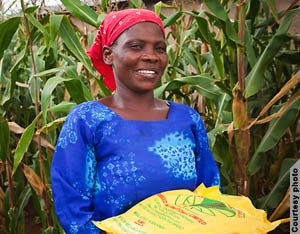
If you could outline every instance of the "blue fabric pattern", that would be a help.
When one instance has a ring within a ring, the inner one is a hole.
[[[68,116],[60,134],[52,162],[51,173],[53,196],[56,214],[66,234],[72,234],[99,233],[99,229],[93,225],[92,220],[102,220],[123,213],[143,199],[160,192],[176,189],[187,189],[194,190],[201,182],[207,186],[220,185],[219,171],[208,146],[207,134],[202,120],[196,111],[185,105],[169,101],[170,108],[167,120],[151,121],[126,120],[98,101],[89,101],[75,107]]]

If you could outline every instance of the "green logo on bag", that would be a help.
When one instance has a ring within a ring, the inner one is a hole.
[[[178,195],[176,199],[175,200],[175,205],[179,205],[179,206],[183,205],[185,208],[197,210],[197,211],[207,215],[213,216],[217,216],[219,214],[223,215],[226,217],[232,217],[245,218],[245,213],[239,210],[229,206],[222,202],[215,200],[198,196],[191,195],[187,196]]]

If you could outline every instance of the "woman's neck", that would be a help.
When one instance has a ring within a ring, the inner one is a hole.
[[[123,93],[116,91],[112,96],[112,102],[111,104],[115,107],[119,109],[127,109],[132,110],[136,109],[140,110],[143,109],[147,110],[155,108],[157,105],[157,100],[152,93],[141,94],[137,95],[129,93]]]
[[[122,95],[116,91],[112,96],[106,97],[99,100],[102,103],[111,109],[120,116],[124,119],[131,120],[164,120],[168,118],[169,107],[166,102],[160,99],[156,99],[153,94],[141,95],[131,95],[126,93],[126,95]]]

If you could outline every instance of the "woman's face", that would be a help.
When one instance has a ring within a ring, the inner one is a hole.
[[[112,50],[108,53],[103,53],[104,55],[109,54],[107,58],[110,60],[114,73],[117,87],[124,87],[136,91],[140,91],[153,90],[159,81],[167,65],[168,61],[166,50],[166,45],[164,35],[159,26],[154,23],[148,22],[142,22],[131,27],[121,34],[110,49]]]

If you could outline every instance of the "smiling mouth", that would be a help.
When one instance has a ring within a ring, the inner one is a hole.
[[[148,75],[153,75],[157,73],[158,72],[156,72],[152,70],[138,70],[138,73]]]
[[[156,79],[158,73],[156,71],[152,70],[146,70],[146,69],[144,70],[140,69],[142,70],[137,70],[137,73],[142,77],[145,79],[152,80],[152,79]]]

